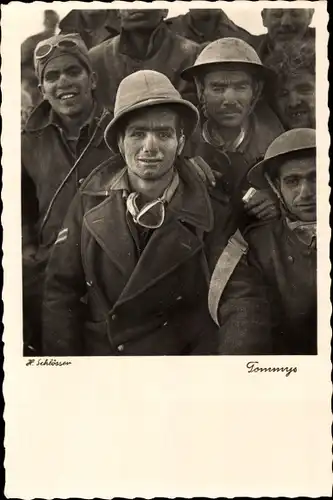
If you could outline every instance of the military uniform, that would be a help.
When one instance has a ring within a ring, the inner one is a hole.
[[[110,153],[104,141],[104,130],[110,118],[107,112],[96,106],[91,122],[81,129],[81,134],[76,144],[71,144],[64,132],[59,121],[47,101],[43,101],[30,116],[22,132],[21,138],[22,182],[22,215],[24,294],[25,304],[25,310],[31,321],[38,323],[39,302],[41,298],[44,271],[51,247],[55,241],[69,205],[80,185],[96,165],[109,157]],[[77,161],[76,168],[61,188],[60,186],[72,168]],[[32,246],[35,250],[28,255],[27,250]],[[33,339],[27,339],[28,342],[36,343]],[[25,326],[30,321],[26,319]],[[38,330],[35,325],[32,330]]]
[[[71,206],[52,252],[47,271],[44,308],[43,343],[45,355],[171,355],[268,353],[271,349],[269,308],[264,288],[256,271],[248,265],[245,259],[241,260],[224,290],[219,309],[220,329],[216,326],[209,314],[207,302],[208,286],[206,270],[212,270],[235,227],[230,208],[209,197],[203,182],[194,172],[180,161],[176,164],[181,182],[167,209],[166,219],[161,227],[152,231],[144,247],[138,244],[138,229],[128,216],[122,190],[116,187],[126,169],[115,175],[109,173],[115,169],[114,160],[103,165],[87,179]]]
[[[244,29],[238,26],[230,20],[222,9],[216,20],[215,29],[213,29],[208,33],[201,32],[198,23],[194,24],[192,19],[190,13],[167,19],[166,22],[172,31],[178,35],[185,37],[201,45],[225,37],[235,37],[240,38],[251,44],[253,36]]]
[[[90,16],[90,11],[84,10],[72,10],[62,19],[59,25],[62,34],[71,33],[78,33],[85,43],[88,49],[89,49],[117,35],[120,30],[120,25],[116,10],[105,10],[105,15],[104,22],[97,26],[93,25]]]
[[[273,354],[317,354],[317,277],[316,248],[315,241],[306,243],[297,237],[295,233],[289,229],[285,219],[280,219],[248,228],[246,235],[250,250],[248,256],[249,262],[261,272],[267,286],[272,313]]]
[[[93,48],[89,52],[92,65],[98,77],[97,98],[112,112],[118,87],[123,78],[139,70],[148,69],[158,71],[166,75],[183,96],[192,102],[197,103],[194,83],[187,83],[181,79],[180,74],[187,66],[193,64],[200,49],[198,45],[191,41],[172,33],[162,21],[152,34],[145,58],[140,60],[133,54],[133,50],[128,43],[126,31],[121,31],[120,35],[108,40]]]

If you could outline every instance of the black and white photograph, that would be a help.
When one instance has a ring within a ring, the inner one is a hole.
[[[263,8],[257,15],[257,35],[245,18],[238,26],[230,5],[228,9],[190,9],[176,16],[176,6],[171,9],[70,10],[66,3],[66,13],[48,9],[43,11],[43,30],[21,41],[22,131],[21,138],[22,182],[23,330],[24,356],[203,355],[317,354],[315,67],[315,27],[313,23],[314,8]]]
[[[214,2],[12,2],[2,8],[3,186],[4,351],[7,493],[19,498],[206,497],[326,495],[331,483],[330,392],[330,302],[329,219],[328,42],[326,1],[270,1]]]

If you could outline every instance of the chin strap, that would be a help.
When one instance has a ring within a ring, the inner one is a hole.
[[[166,188],[161,197],[157,198],[157,199],[147,203],[140,209],[138,208],[137,203],[139,195],[141,194],[133,192],[128,195],[126,202],[128,212],[132,215],[134,223],[146,228],[153,229],[161,227],[165,218],[165,205],[170,202],[179,185],[179,176],[177,171],[172,180],[168,187]]]

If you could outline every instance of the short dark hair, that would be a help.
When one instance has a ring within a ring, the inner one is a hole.
[[[305,41],[307,42],[291,43],[290,45],[275,49],[267,58],[265,61],[265,65],[271,69],[274,70],[277,75],[276,83],[279,84],[283,82],[293,75],[303,71],[307,72],[315,76],[316,57],[315,50],[315,45],[313,41]]]

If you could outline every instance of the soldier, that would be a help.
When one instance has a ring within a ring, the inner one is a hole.
[[[104,130],[111,117],[95,102],[94,95],[96,80],[90,64],[87,48],[78,35],[57,35],[38,44],[35,51],[35,68],[43,101],[31,114],[23,130],[21,139],[22,177],[22,200],[24,299],[25,352],[30,355],[39,353],[40,307],[44,271],[50,249],[56,238],[69,204],[82,181],[91,171],[93,165],[108,158],[109,153],[104,141]]]
[[[296,42],[302,41],[306,42],[310,41],[314,44],[315,36],[315,29],[310,27],[314,12],[314,9],[306,9],[302,8],[294,9],[262,9],[262,15],[263,25],[267,30],[267,34],[257,36],[253,43],[264,65],[268,56],[278,48],[286,50]]]
[[[290,44],[287,48],[281,48],[276,50],[267,58],[266,63],[267,67],[275,68],[277,75],[275,83],[271,90],[270,103],[278,115],[286,130],[297,128],[315,128],[316,118],[315,114],[316,110],[316,74],[315,45],[311,41]]]
[[[118,12],[117,10],[71,10],[61,21],[59,25],[62,34],[73,33],[77,33],[80,35],[87,47],[89,49],[118,34],[120,30],[120,26]]]
[[[229,19],[225,12],[221,9],[189,9],[188,13],[172,18],[167,19],[167,23],[172,31],[177,34],[187,38],[201,45],[213,41],[226,37],[233,37],[242,39],[251,44],[253,36],[244,29],[239,27]]]
[[[117,93],[114,118],[106,129],[105,138],[111,149],[121,153],[102,165],[87,179],[72,203],[52,252],[47,271],[44,311],[43,347],[45,355],[159,355],[230,354],[270,352],[269,308],[259,275],[248,265],[242,253],[235,255],[235,245],[227,242],[235,230],[235,224],[229,207],[210,195],[192,165],[180,158],[185,141],[192,133],[198,122],[198,112],[190,102],[183,100],[166,76],[154,71],[145,70],[134,73],[122,80]],[[220,271],[212,276],[213,285],[208,292],[211,271],[214,267]],[[114,165],[117,161],[123,168],[114,175]]]
[[[181,71],[193,63],[200,49],[198,45],[191,41],[172,33],[165,24],[164,19],[167,15],[168,11],[164,9],[146,10],[134,10],[128,9],[119,11],[121,23],[121,34],[91,49],[90,54],[93,67],[98,76],[98,99],[112,112],[118,86],[124,77],[140,69],[150,69],[158,71],[166,75],[181,93],[185,97],[191,101],[196,101],[195,87],[192,83],[187,84],[180,76]]]
[[[269,145],[284,130],[279,120],[262,98],[264,83],[271,81],[274,73],[263,65],[254,49],[245,42],[234,38],[225,38],[211,43],[201,53],[193,66],[185,70],[181,75],[186,79],[194,79],[196,84],[203,117],[200,134],[194,137],[191,148],[186,151],[189,156],[200,156],[216,171],[222,176],[222,183],[236,209],[242,213],[244,206],[242,199],[249,187],[246,176],[250,168],[263,157]],[[262,217],[272,217],[276,215],[276,204],[269,194],[256,192],[247,203],[246,210],[251,216]]]
[[[275,354],[316,354],[317,324],[316,251],[316,151],[315,130],[303,128],[286,132],[276,139],[267,150],[264,160],[253,167],[248,176],[252,185],[260,189],[267,187],[276,193],[281,206],[281,218],[248,228],[247,237],[250,248],[248,260],[261,271],[269,290],[272,313],[274,348]]]

